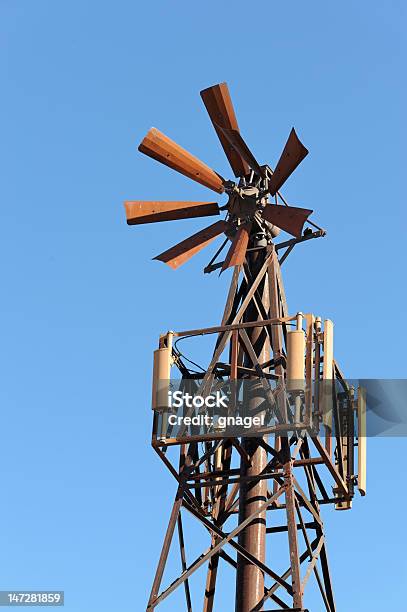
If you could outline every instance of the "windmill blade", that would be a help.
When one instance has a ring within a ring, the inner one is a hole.
[[[219,208],[217,203],[211,202],[174,201],[127,201],[124,203],[126,212],[127,224],[130,225],[143,224],[156,222],[208,216],[219,215]]]
[[[176,269],[191,258],[194,255],[206,246],[219,235],[224,232],[228,225],[225,221],[219,221],[193,235],[167,250],[154,258],[168,264],[171,268]]]
[[[139,151],[179,172],[184,175],[213,190],[221,194],[224,190],[224,179],[204,163],[155,128],[151,128],[139,146]]]
[[[265,176],[265,172],[258,163],[254,156],[251,152],[240,133],[236,130],[221,128],[223,127],[218,126],[220,131],[233,149],[244,159],[250,168],[256,172],[260,176],[264,178]]]
[[[236,149],[232,147],[220,128],[236,130],[239,133],[239,129],[233,106],[228,87],[226,83],[221,83],[200,91],[200,94],[213,125],[233,171],[235,176],[238,177],[247,175],[249,171],[249,165]]]
[[[298,138],[298,137],[293,127],[291,132],[269,183],[269,193],[274,196],[292,173],[306,156],[308,151]]]
[[[244,264],[249,239],[250,231],[252,224],[248,223],[239,227],[230,247],[222,266],[221,273],[228,268],[234,266]]]
[[[262,217],[274,225],[298,238],[300,238],[302,234],[303,225],[313,210],[289,206],[273,205],[269,204],[263,209]]]

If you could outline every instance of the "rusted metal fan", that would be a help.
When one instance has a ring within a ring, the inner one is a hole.
[[[260,166],[251,152],[240,133],[227,84],[221,83],[201,91],[202,99],[237,181],[226,180],[204,163],[155,128],[150,130],[139,146],[140,151],[210,189],[220,194],[225,192],[229,196],[227,204],[221,207],[215,202],[171,201],[125,201],[127,224],[133,225],[163,221],[219,215],[221,211],[226,211],[226,218],[207,227],[155,257],[175,269],[187,261],[221,234],[225,234],[232,242],[221,270],[244,263],[251,235],[262,235],[267,243],[282,229],[297,238],[301,237],[304,224],[313,210],[281,205],[269,202],[269,196],[275,196],[288,178],[308,153],[293,128],[274,171],[267,165]]]

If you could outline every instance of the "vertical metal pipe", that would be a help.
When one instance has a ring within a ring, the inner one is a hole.
[[[253,610],[264,595],[264,576],[262,571],[238,554],[236,582],[236,612],[247,612]],[[266,548],[265,544],[266,532],[266,512],[260,514],[244,529],[239,533],[239,543],[260,561],[265,562]],[[267,481],[265,479],[252,483],[244,483],[240,485],[239,500],[239,522],[243,521],[251,514],[256,511],[259,506],[266,501],[267,491]],[[265,450],[258,444],[257,439],[244,439],[244,446],[252,460],[249,468],[242,464],[241,475],[252,476],[260,473],[265,467],[267,463],[267,455]]]
[[[261,570],[238,554],[237,561],[236,590],[236,612],[247,612],[255,608],[264,595],[264,575]],[[239,533],[239,543],[260,561],[265,562],[266,552],[266,511],[260,514]],[[267,499],[267,480],[263,479],[259,481],[250,481],[241,483],[239,493],[239,524],[259,508]],[[260,445],[257,438],[246,438],[241,441],[251,460],[250,465],[242,460],[240,470],[241,476],[251,476],[258,475],[265,467],[267,463],[267,453]],[[253,328],[249,336],[260,363],[266,362],[269,358],[269,343],[265,328]],[[248,392],[247,402],[250,411],[256,409],[264,400],[261,384],[253,384]],[[248,256],[249,268],[254,278],[264,261],[265,251],[260,251]],[[247,309],[244,321],[254,321],[260,318],[253,301]],[[263,295],[264,307],[268,309],[267,275],[259,287],[259,293]]]

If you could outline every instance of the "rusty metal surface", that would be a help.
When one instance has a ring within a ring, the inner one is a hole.
[[[220,126],[217,126],[219,130],[222,134],[226,140],[235,152],[239,154],[242,159],[245,160],[249,167],[257,173],[260,177],[265,177],[265,171],[261,167],[250,150],[240,133],[236,130],[231,129],[227,129]]]
[[[279,190],[288,178],[306,156],[309,152],[303,144],[302,144],[293,128],[291,132],[278,162],[276,166],[272,177],[269,184],[269,193],[274,196]]]
[[[241,323],[236,323],[225,325],[216,326],[208,328],[200,328],[188,330],[176,331],[173,332],[174,337],[187,336],[207,335],[214,333],[219,333],[241,329],[255,327],[260,327],[270,325],[289,323],[295,319],[296,315],[283,317],[274,317],[270,319],[253,321],[249,321]],[[241,310],[238,314],[242,314]]]
[[[165,536],[163,543],[159,561],[152,587],[149,600],[149,604],[155,600],[158,595],[159,590],[163,576],[166,562],[179,514],[182,503],[182,496],[181,489],[178,489],[173,506]]]
[[[219,221],[207,227],[153,258],[168,264],[171,268],[176,269],[188,260],[207,245],[219,235],[224,232],[227,227],[227,223],[224,221]]]
[[[219,215],[219,208],[216,202],[173,201],[172,201],[127,201],[124,203],[126,215],[128,225],[133,225],[188,218],[201,217]]]
[[[233,106],[228,87],[226,83],[221,83],[200,91],[200,94],[213,125],[233,171],[236,177],[244,176],[248,174],[249,170],[248,164],[235,148],[231,147],[229,140],[225,137],[220,128],[224,128],[239,131],[238,125]]]
[[[247,551],[242,550],[241,546],[232,539],[239,534],[250,522],[267,509],[283,492],[283,488],[279,488],[278,492],[265,502],[254,512],[228,534],[224,533],[215,525],[206,520],[205,516],[197,511],[194,507],[184,500],[183,504],[189,511],[212,531],[222,536],[217,539],[217,543],[204,554],[199,556],[183,573],[180,577],[173,582],[170,586],[157,597],[149,603],[147,610],[153,609],[156,605],[162,601],[181,584],[186,580],[200,567],[218,553],[225,544],[229,544],[234,548],[241,551],[247,557],[251,557],[251,562],[257,565],[264,565],[254,557]],[[276,575],[270,571],[272,575]]]
[[[236,595],[235,612],[244,612],[255,609],[264,594],[264,572],[257,566],[249,562],[246,558],[239,556],[237,562],[236,585]],[[239,523],[243,522],[262,507],[267,498],[267,481],[263,479],[257,480],[245,481],[240,483],[239,498]],[[249,523],[247,527],[240,532],[238,543],[258,560],[264,563],[266,558],[266,512],[264,511],[258,515],[256,520]],[[250,457],[250,465],[241,460],[241,476],[258,476],[265,468],[267,464],[267,453],[256,441],[246,439],[242,441],[244,450],[248,452]],[[253,408],[259,403],[259,399],[252,397]]]
[[[267,204],[263,211],[263,218],[287,232],[291,234],[297,238],[301,237],[304,224],[308,217],[313,212],[312,210],[291,206],[284,206]]]
[[[182,537],[180,544],[182,573],[170,586],[150,599],[148,610],[163,602],[179,585],[185,587],[187,610],[190,605],[188,579],[203,563],[207,563],[207,576],[203,610],[210,612],[216,608],[215,593],[217,589],[219,563],[228,562],[237,572],[237,612],[260,609],[269,598],[282,609],[303,606],[303,590],[314,573],[322,599],[321,610],[335,612],[323,527],[319,506],[323,504],[337,504],[348,500],[351,492],[345,481],[343,467],[334,464],[318,437],[309,430],[304,438],[288,437],[281,429],[279,446],[260,438],[241,441],[231,439],[229,448],[236,456],[234,463],[224,461],[223,445],[229,442],[222,433],[210,434],[209,438],[189,437],[190,460],[183,459],[182,464],[189,467],[186,475],[171,468],[165,453],[175,445],[186,448],[185,441],[168,438],[159,442],[164,450],[155,449],[180,484],[183,495],[182,505],[212,533],[211,548],[188,564]],[[260,260],[249,276],[241,272],[243,279],[239,288],[239,267],[235,268],[221,326],[175,333],[171,335],[204,335],[211,333],[218,337],[213,359],[203,378],[208,377],[219,364],[219,356],[229,341],[230,370],[234,377],[257,375],[262,381],[261,370],[268,367],[284,375],[284,361],[278,360],[278,353],[284,351],[285,341],[280,328],[295,317],[281,316],[287,313],[285,295],[275,251],[272,247],[265,251],[249,251],[249,263],[254,256]],[[288,536],[290,564],[286,571],[276,573],[265,561],[265,535],[286,531]],[[308,380],[314,370],[314,361],[309,357],[314,353],[318,327],[314,315],[305,315],[308,342],[306,362]],[[327,468],[340,493],[330,498],[316,469],[321,465]],[[266,512],[285,509],[285,524],[271,528],[265,528]],[[230,532],[225,522],[234,515],[239,515],[238,526],[232,531],[239,541],[229,540]],[[278,351],[273,362],[268,360],[270,349],[267,345],[271,337]],[[244,372],[238,357],[241,348],[250,359]],[[303,472],[309,491],[304,491],[304,484],[294,477],[294,470]],[[222,549],[226,545],[232,546],[237,553],[236,562]],[[309,439],[313,440],[318,455],[311,456],[308,444]],[[266,317],[275,316],[266,320],[258,308],[257,299],[261,300]],[[266,330],[270,323],[278,324],[273,334],[267,334]],[[266,586],[264,577],[273,578],[274,584]],[[237,458],[242,463],[239,472],[234,466]],[[204,442],[200,453],[196,443],[200,440]],[[284,590],[282,598],[276,593],[277,589]],[[272,503],[273,494],[282,498]],[[300,529],[303,536],[300,543],[297,533]],[[300,569],[305,564],[302,583]],[[289,603],[284,599],[287,595],[291,598]],[[219,512],[221,498],[223,510]]]
[[[165,135],[156,128],[151,128],[139,146],[139,151],[179,172],[201,184],[219,193],[224,192],[224,179],[208,166]]]
[[[214,600],[219,562],[222,550],[216,555],[209,561],[208,567],[203,612],[211,612],[214,608]],[[214,454],[217,458],[216,465],[219,469],[221,474],[230,471],[230,465],[232,454],[232,444],[230,440],[223,440],[221,444],[216,450]],[[215,489],[217,497],[215,502],[213,511],[216,522],[221,524],[220,518],[225,511],[226,499],[228,488],[227,483]],[[213,533],[212,538],[212,544],[217,543]]]
[[[258,566],[248,563],[246,558],[240,556],[237,560],[235,612],[243,612],[256,609],[264,593],[264,574]],[[239,523],[243,522],[252,514],[259,510],[267,498],[268,488],[266,480],[241,481],[239,492]],[[263,512],[240,533],[238,543],[245,548],[257,559],[264,563],[266,558],[266,512]],[[243,365],[259,367],[259,363],[266,363],[270,354],[270,342],[264,328],[253,327],[247,331],[242,329],[249,353],[246,357]],[[240,477],[258,476],[263,473],[268,463],[267,452],[257,439],[242,439],[242,446],[250,458],[249,463],[241,459],[240,464]],[[263,251],[250,253],[248,257],[248,265],[251,278],[255,277],[263,268],[268,259],[267,253]],[[262,402],[262,396],[263,386],[260,382],[252,388],[247,399],[251,411],[257,413]],[[268,279],[266,269],[258,288],[264,306],[267,312],[270,306],[269,302]],[[250,322],[261,319],[254,298],[248,305],[243,317],[243,322]]]
[[[243,264],[245,260],[246,252],[249,240],[249,236],[250,232],[251,224],[246,224],[239,227],[235,236],[229,249],[222,267],[221,272],[225,270],[230,267]]]
[[[285,494],[286,504],[287,529],[288,535],[290,555],[293,595],[293,606],[301,609],[303,604],[303,595],[301,583],[301,578],[299,556],[296,521],[295,490],[293,474],[293,464],[289,445],[288,438],[282,438],[282,452],[285,456],[284,471]]]

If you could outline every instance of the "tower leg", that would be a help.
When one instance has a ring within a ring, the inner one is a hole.
[[[289,549],[292,579],[293,599],[294,608],[302,609],[303,603],[303,597],[301,586],[300,561],[298,547],[295,500],[294,483],[292,469],[292,463],[290,453],[290,447],[287,438],[282,438],[282,451],[285,457],[284,470],[285,497],[286,501],[286,509]]]

